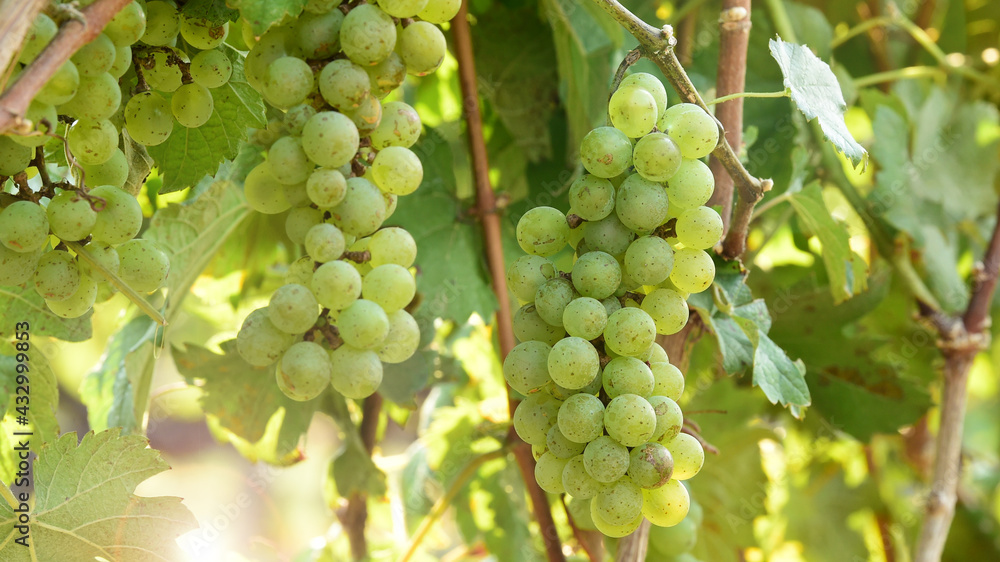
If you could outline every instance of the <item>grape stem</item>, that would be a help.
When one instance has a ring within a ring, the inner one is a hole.
[[[790,97],[790,89],[786,89],[779,92],[740,92],[722,96],[706,102],[707,105],[713,105],[737,99],[756,98],[779,98]]]
[[[59,69],[78,49],[98,36],[107,23],[126,5],[133,0],[97,0],[82,10],[83,20],[71,19],[64,22],[53,39],[38,56],[22,72],[15,83],[0,95],[0,133],[6,133],[20,124],[31,101],[38,92]]]
[[[158,311],[136,291],[130,287],[116,275],[108,270],[91,256],[84,246],[77,242],[64,242],[68,248],[72,250],[81,258],[88,263],[88,265],[127,297],[131,301],[158,324],[162,326],[167,326],[167,321],[162,314]]]

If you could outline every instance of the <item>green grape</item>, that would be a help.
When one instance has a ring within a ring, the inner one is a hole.
[[[162,286],[166,279],[170,269],[170,262],[168,256],[159,249],[154,242],[143,239],[133,239],[122,244],[116,248],[120,261],[118,275],[132,288],[141,293],[148,293],[156,290]]]
[[[606,311],[609,316],[618,310],[623,309],[621,302],[616,296],[611,296],[607,298],[600,301],[604,307]]]
[[[570,187],[569,196],[570,207],[578,216],[588,221],[598,221],[606,217],[613,211],[615,202],[615,189],[608,180],[587,174],[574,181]]]
[[[170,57],[167,52],[159,51],[146,56],[152,61],[151,67],[144,67],[143,74],[146,81],[151,88],[160,92],[175,92],[183,83],[183,78],[182,73],[179,67]],[[169,53],[180,56],[179,52],[171,49]]]
[[[586,444],[600,437],[603,433],[604,406],[600,399],[591,394],[582,392],[568,397],[559,409],[557,419],[561,434],[569,441],[582,444]]]
[[[80,285],[81,273],[78,265],[74,258],[67,251],[59,250],[52,250],[43,254],[40,258],[33,277],[36,292],[47,301],[60,301],[65,300],[72,296]]]
[[[110,68],[108,69],[108,73],[112,76],[119,79],[133,67],[132,54],[132,50],[130,46],[121,46],[116,48],[116,53],[114,61]]]
[[[600,221],[589,222],[584,226],[585,230],[584,238],[590,251],[600,251],[617,256],[625,252],[635,237],[634,233],[620,221],[616,213],[611,213]]]
[[[96,222],[92,231],[93,238],[115,245],[123,243],[135,237],[142,225],[142,209],[135,197],[120,189],[109,185],[104,185],[90,190],[90,196],[102,198],[106,201],[105,207],[98,212]]]
[[[682,159],[680,150],[674,141],[667,135],[663,133],[655,132],[642,137],[636,144],[633,151],[633,161],[638,174],[649,181],[658,182],[665,182],[675,174],[680,167]]]
[[[75,241],[83,239],[90,235],[97,220],[97,214],[91,207],[89,201],[81,197],[75,191],[63,191],[51,199],[45,211],[47,215],[49,227],[54,235],[65,241]]]
[[[555,326],[561,326],[563,314],[566,307],[574,298],[574,291],[572,283],[567,279],[558,277],[547,281],[538,288],[534,300],[537,311],[544,321]]]
[[[584,453],[584,463],[587,473],[598,482],[609,484],[618,480],[626,474],[629,464],[629,451],[625,446],[607,435],[600,435],[586,446]]]
[[[341,111],[359,107],[364,100],[369,97],[371,89],[371,80],[363,67],[345,59],[340,59],[329,62],[322,70],[319,77],[319,87],[324,100],[333,107]]]
[[[343,233],[334,225],[322,222],[320,213],[317,223],[306,232],[304,242],[306,252],[316,262],[325,263],[338,259],[344,252],[346,248],[346,243]]]
[[[536,464],[534,470],[535,479],[541,489],[549,493],[558,494],[565,492],[562,481],[562,473],[569,460],[557,457],[550,451],[541,455]]]
[[[321,305],[334,311],[342,310],[355,301],[361,296],[362,286],[362,278],[356,269],[348,263],[343,261],[332,261],[323,264],[313,272],[311,286],[317,299]]]
[[[631,521],[621,525],[613,525],[605,520],[597,509],[594,498],[591,500],[590,511],[591,519],[594,523],[595,529],[604,535],[611,538],[619,538],[624,537],[633,533],[638,529],[643,520],[642,513]]]
[[[563,487],[566,493],[578,500],[584,500],[592,498],[598,494],[603,485],[588,474],[585,467],[584,458],[584,454],[578,454],[568,459],[561,476]],[[574,520],[576,516],[574,513]]]
[[[676,249],[674,267],[669,279],[680,290],[689,293],[699,293],[711,286],[715,276],[715,265],[710,255],[703,250],[687,248]]]
[[[691,508],[692,515],[690,515],[672,527],[651,526],[649,536],[649,548],[660,553],[673,553],[672,562],[700,562],[696,559],[688,557],[688,552],[697,544],[699,523],[694,520],[693,515],[694,507],[698,504],[692,503]]]
[[[34,273],[42,253],[41,249],[33,252],[17,252],[8,248],[4,245],[0,243],[0,286],[8,286],[19,285],[30,279]]]
[[[346,181],[347,192],[341,203],[331,209],[332,220],[346,233],[358,236],[367,236],[376,231],[382,224],[385,219],[385,201],[377,187],[365,178],[353,177]]]
[[[658,288],[646,295],[641,304],[641,309],[647,313],[653,320],[658,334],[670,335],[678,332],[687,324],[689,313],[687,305],[683,297],[678,292],[668,289]]]
[[[405,79],[407,72],[407,68],[399,54],[393,52],[384,60],[373,66],[364,67],[369,76],[373,95],[380,99],[396,89],[402,84]]]
[[[608,317],[605,307],[600,301],[589,297],[580,297],[574,299],[564,307],[562,318],[562,324],[570,336],[578,337],[588,340],[594,340],[602,334],[606,325]]]
[[[525,341],[514,347],[508,354],[503,362],[503,372],[505,380],[511,388],[524,395],[529,395],[539,390],[551,380],[548,374],[547,365],[547,359],[552,347],[547,344],[539,341]]]
[[[309,207],[295,207],[288,212],[285,221],[285,231],[289,239],[295,244],[302,244],[306,241],[306,237],[311,228],[318,225],[323,222],[323,215],[322,211]]]
[[[653,408],[647,400],[641,396],[633,394],[622,394],[612,399],[605,409],[604,422],[609,436],[627,447],[634,447],[651,439],[656,429],[656,415]]]
[[[641,517],[643,498],[641,490],[628,476],[624,476],[619,480],[601,488],[592,501],[598,514],[602,520],[612,525],[622,525],[634,520],[637,516]]]
[[[573,267],[571,276],[574,287],[583,296],[598,299],[604,299],[609,297],[616,291],[621,280],[621,270],[617,261],[608,253],[597,251],[591,251],[579,257]]]
[[[666,361],[654,361],[650,360],[650,368],[655,378],[655,386],[653,392],[654,396],[663,396],[675,401],[679,400],[683,392],[685,384],[684,376],[678,368]]]
[[[20,63],[27,64],[34,60],[44,49],[55,36],[58,31],[58,26],[50,17],[43,13],[38,13],[32,23],[25,36],[21,52],[18,59]]]
[[[76,64],[80,76],[87,77],[93,77],[106,72],[112,67],[117,55],[116,46],[106,34],[102,33],[81,47],[70,59]]]
[[[288,134],[295,136],[301,136],[301,134],[306,122],[316,114],[317,110],[310,105],[306,104],[299,104],[287,110],[283,118],[283,125]]]
[[[657,118],[657,107],[656,100],[650,92],[644,89],[636,87],[620,87],[611,96],[608,107],[609,115],[613,125],[629,137],[638,138],[650,132],[656,124]]]
[[[24,116],[25,121],[31,124],[31,133],[37,132],[42,133],[53,132],[57,122],[57,114],[54,106],[34,100],[30,104]],[[15,142],[21,145],[34,148],[45,144],[49,138],[43,134],[26,134],[24,135],[16,135],[9,137]],[[43,121],[47,121],[48,125],[44,125]]]
[[[379,358],[386,363],[400,363],[410,358],[419,349],[420,339],[420,330],[416,321],[406,310],[398,310],[387,314],[390,325],[389,332],[381,346],[377,351]]]
[[[10,176],[14,175],[22,171],[29,165],[34,151],[28,147],[15,142],[10,136],[0,136],[0,174]]]
[[[421,20],[436,24],[442,24],[451,20],[456,16],[460,8],[461,4],[461,0],[428,0],[427,5],[417,14]]]
[[[423,76],[431,73],[438,69],[444,60],[447,50],[447,44],[444,36],[440,29],[432,23],[421,21],[416,21],[405,27],[399,35],[396,49],[406,66],[408,73],[418,76]]]
[[[195,48],[203,51],[216,48],[224,42],[228,34],[229,24],[228,22],[218,25],[213,25],[212,22],[206,19],[189,17],[182,14],[180,18],[179,30],[181,35],[188,44]]]
[[[382,10],[391,16],[398,18],[414,18],[426,5],[429,0],[378,0],[377,4]]]
[[[671,107],[666,110],[657,122],[658,129],[668,134],[677,143],[684,158],[691,159],[697,159],[705,157],[713,151],[719,142],[719,126],[714,118],[696,104],[682,103]]]
[[[375,302],[387,312],[392,312],[403,308],[411,302],[416,292],[416,285],[413,275],[404,267],[394,264],[385,264],[374,268],[364,276],[362,288],[362,297]]]
[[[60,113],[73,115],[78,118],[85,118],[97,120],[110,118],[118,109],[121,103],[121,91],[115,78],[105,72],[93,77],[81,77],[77,92],[71,100],[61,105],[59,109]]]
[[[79,72],[75,64],[70,60],[66,60],[59,68],[54,75],[50,78],[36,95],[34,100],[44,103],[55,105],[60,105],[70,101],[77,93],[80,82]]]
[[[306,153],[313,162],[320,166],[330,168],[337,168],[349,163],[359,148],[359,137],[356,125],[346,116],[336,112],[326,111],[318,113],[307,121],[302,133],[302,145]]]
[[[300,334],[306,332],[314,326],[319,315],[319,305],[316,298],[306,286],[295,284],[289,284],[281,287],[272,294],[268,308],[269,318],[276,328],[290,334]]]
[[[254,45],[246,57],[244,64],[244,71],[247,81],[255,90],[259,91],[263,89],[268,67],[273,62],[279,58],[297,53],[297,39],[294,34],[294,27],[286,25],[273,28],[264,34]]]
[[[654,99],[657,109],[657,116],[662,115],[667,106],[668,101],[667,92],[661,81],[651,74],[642,72],[627,75],[620,83],[619,88],[623,88],[638,87],[650,93]]]
[[[288,108],[303,102],[313,89],[314,85],[314,79],[312,70],[304,60],[293,56],[284,56],[275,60],[268,65],[264,75],[262,93],[267,101],[278,108]]]
[[[93,306],[96,301],[98,289],[97,284],[91,277],[85,275],[81,275],[79,285],[72,295],[63,300],[56,301],[50,300],[46,300],[47,307],[56,315],[63,318],[78,318],[86,314]]]
[[[645,397],[650,396],[655,386],[655,380],[650,368],[642,361],[633,357],[616,357],[608,362],[603,371],[603,387],[609,398],[614,398],[623,394],[633,394]]]
[[[192,57],[190,65],[190,74],[195,83],[208,88],[218,88],[229,82],[233,69],[232,63],[223,51],[215,50],[204,50]]]
[[[573,395],[578,394],[596,395],[600,391],[601,385],[601,377],[597,376],[587,385],[578,389],[569,389],[558,385],[553,382],[546,387],[550,394],[561,400],[564,400]]]
[[[654,230],[666,220],[668,205],[668,197],[662,185],[645,179],[637,174],[633,174],[624,180],[616,194],[616,205],[615,210],[620,220],[627,228],[641,234],[647,234]]]
[[[368,248],[371,255],[370,263],[374,268],[386,264],[395,264],[407,268],[413,265],[417,254],[417,245],[411,234],[400,227],[391,227],[378,230],[370,239]]]
[[[672,456],[665,446],[655,442],[648,442],[634,448],[630,453],[630,462],[628,474],[632,481],[641,488],[650,489],[658,488],[667,482],[671,477],[674,465]]]
[[[268,151],[267,160],[271,176],[280,183],[287,185],[292,185],[306,182],[313,169],[313,165],[302,148],[301,140],[297,137],[285,136],[278,139],[273,143]]]
[[[524,214],[517,223],[516,232],[517,241],[523,251],[529,254],[547,257],[556,254],[566,245],[570,229],[562,212],[551,207],[542,206],[533,208]]]
[[[656,285],[668,278],[673,266],[673,249],[665,240],[656,236],[644,236],[638,238],[629,245],[624,258],[624,269],[635,282],[644,285]]]
[[[80,119],[73,124],[67,135],[67,142],[71,151],[78,162],[84,165],[99,165],[109,160],[118,148],[118,140],[119,130],[108,120],[104,119],[96,121],[85,119]]]
[[[322,14],[330,12],[342,4],[342,0],[307,0],[305,7],[305,12],[309,14]]]
[[[712,247],[721,240],[723,229],[723,223],[719,214],[712,208],[703,206],[684,211],[677,219],[675,227],[678,241],[686,247],[705,250]]]
[[[116,45],[120,47],[134,44],[142,38],[146,29],[146,15],[139,3],[133,1],[123,7],[111,20],[106,26],[103,31]]]
[[[125,126],[131,138],[141,144],[148,146],[158,145],[167,140],[173,129],[173,118],[170,103],[158,93],[148,91],[137,94],[130,99],[125,108]]]
[[[338,320],[338,327],[342,338],[346,344],[358,349],[378,349],[387,336],[389,329],[389,322],[387,314],[378,303],[361,298],[356,300],[341,311]]]
[[[332,9],[323,13],[314,14],[306,13],[301,15],[295,25],[295,35],[306,59],[326,59],[340,51],[340,32],[345,16],[341,11]]]
[[[684,485],[678,480],[669,480],[666,484],[656,489],[642,490],[643,500],[642,515],[654,525],[665,527],[671,527],[681,522],[687,515],[690,504],[690,497]]]
[[[514,314],[513,323],[513,329],[516,337],[520,342],[533,341],[540,341],[552,345],[561,340],[566,331],[561,327],[548,324],[539,316],[534,305],[529,303],[523,306]]]
[[[265,214],[277,214],[289,210],[292,206],[288,199],[283,185],[278,182],[271,174],[269,164],[265,161],[253,168],[247,176],[244,182],[244,191],[248,204],[253,210]]]
[[[421,184],[423,177],[423,168],[419,159],[410,149],[400,146],[391,146],[383,149],[377,154],[371,168],[371,174],[377,186],[385,192],[398,195],[407,195],[414,192]]]
[[[109,273],[114,275],[118,274],[120,267],[120,258],[116,249],[112,245],[105,242],[94,240],[87,244],[85,248],[90,257]],[[85,260],[77,260],[82,272],[88,276],[98,279],[103,279],[103,275],[93,266]]]
[[[649,355],[646,361],[651,363],[654,362],[667,362],[668,358],[667,354],[663,347],[658,344],[659,343],[654,343],[654,345],[651,345],[648,354]]]
[[[411,147],[418,140],[422,127],[421,121],[415,110],[404,102],[394,101],[383,105],[383,118],[371,135],[372,147],[377,150],[381,150],[389,146]]]
[[[673,478],[677,480],[687,480],[699,473],[704,463],[705,457],[704,449],[698,440],[691,435],[684,433],[679,433],[672,440],[668,442],[666,447],[670,452],[674,460],[674,469]]]
[[[343,345],[330,353],[332,368],[331,384],[335,390],[347,398],[359,400],[370,396],[376,392],[382,380],[383,374],[382,364],[377,354],[373,351],[355,349],[348,345]]]
[[[253,311],[245,319],[237,335],[236,343],[238,352],[243,359],[253,366],[261,367],[269,365],[278,360],[294,343],[295,337],[276,328],[269,318],[268,308],[261,308]]]
[[[563,435],[557,423],[550,428],[547,434],[546,445],[550,454],[562,459],[568,459],[582,454],[585,448],[585,443],[578,443],[570,440]]]
[[[683,414],[680,408],[674,400],[666,396],[660,395],[654,395],[648,399],[656,417],[656,428],[651,439],[663,442],[668,442],[672,439],[680,432],[683,422]]]
[[[520,438],[525,442],[532,445],[545,445],[549,428],[555,423],[561,402],[545,392],[537,392],[530,395],[519,403],[514,413],[513,422],[514,429]]]
[[[347,190],[346,180],[340,171],[332,169],[323,168],[313,171],[308,177],[306,186],[309,198],[316,206],[327,208],[336,206],[343,200]]]
[[[568,337],[556,343],[549,354],[547,363],[550,376],[555,383],[569,389],[584,388],[600,373],[600,360],[598,352],[590,342],[582,338]]]
[[[600,178],[612,178],[621,174],[630,166],[633,149],[632,144],[624,133],[614,127],[600,127],[592,130],[584,137],[581,143],[580,153],[581,161],[588,172]]]
[[[282,356],[276,370],[276,377],[279,388],[287,397],[297,401],[308,401],[320,395],[330,383],[332,367],[330,356],[322,346],[314,342],[308,341],[301,341],[291,346]]]
[[[388,57],[396,45],[397,33],[395,25],[391,17],[376,6],[369,4],[362,4],[352,9],[345,18],[340,28],[340,40],[341,48],[351,61],[362,66],[374,65]]]
[[[304,256],[291,263],[288,267],[284,277],[284,284],[297,284],[306,286],[311,288],[318,301],[320,300],[319,295],[315,287],[312,287],[312,281],[314,273],[314,268],[316,264],[310,257]]]
[[[361,136],[369,136],[381,122],[382,114],[382,105],[374,95],[370,95],[362,101],[360,106],[356,108],[345,110],[345,114],[354,122]]]
[[[0,211],[0,242],[9,249],[18,252],[33,252],[41,249],[47,244],[50,225],[45,209],[36,203],[29,201],[16,201]]]
[[[214,108],[214,103],[212,95],[208,88],[196,83],[181,85],[174,93],[171,99],[171,106],[172,112],[178,123],[187,128],[198,128],[207,122],[213,114]]]
[[[656,333],[655,324],[651,317],[644,311],[638,308],[627,307],[610,314],[604,333],[605,343],[609,350],[619,355],[628,356],[635,356],[647,351],[655,339]]]
[[[145,30],[140,40],[147,45],[158,46],[164,46],[174,40],[180,31],[180,17],[172,2],[157,1],[146,2],[146,25]]]
[[[506,276],[508,288],[514,293],[517,298],[523,301],[532,301],[539,288],[547,281],[556,276],[556,270],[552,263],[544,257],[531,255],[525,255],[518,258],[508,269]],[[561,324],[558,322],[550,322],[554,325]]]

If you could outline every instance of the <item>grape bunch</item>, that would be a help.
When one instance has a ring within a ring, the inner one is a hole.
[[[260,213],[284,216],[287,236],[305,255],[290,265],[284,285],[273,294],[268,305],[249,314],[237,335],[237,350],[245,360],[256,367],[274,366],[278,386],[289,398],[302,401],[313,399],[329,386],[347,398],[362,399],[376,392],[382,379],[383,363],[400,363],[414,354],[420,343],[420,330],[407,308],[416,295],[416,283],[410,270],[417,253],[413,237],[402,228],[382,226],[395,210],[399,197],[413,193],[423,180],[421,159],[411,149],[420,136],[422,124],[415,110],[403,101],[381,101],[402,84],[407,74],[421,76],[435,71],[445,59],[446,41],[437,25],[453,18],[461,4],[454,0],[384,0],[378,3],[340,4],[340,0],[311,0],[298,18],[273,28],[259,38],[244,36],[250,48],[245,64],[247,80],[274,109],[284,113],[251,138],[266,151],[265,160],[250,171],[243,186],[249,206]]]
[[[713,258],[706,252],[722,238],[722,220],[716,211],[705,206],[714,188],[713,176],[701,159],[714,149],[719,139],[716,121],[695,104],[678,104],[668,108],[665,87],[653,75],[638,73],[626,77],[609,101],[610,126],[595,128],[581,142],[580,157],[587,172],[570,186],[568,215],[552,207],[536,207],[523,214],[516,227],[517,242],[526,253],[512,263],[507,273],[507,285],[523,305],[513,316],[513,329],[520,343],[506,357],[502,370],[510,387],[526,396],[514,412],[513,425],[521,439],[532,445],[537,459],[535,475],[540,488],[589,502],[594,525],[607,536],[618,537],[634,532],[644,517],[659,526],[670,527],[684,520],[691,500],[682,482],[700,472],[705,453],[698,439],[681,431],[684,416],[677,402],[684,388],[684,376],[669,360],[654,338],[679,332],[688,321],[687,295],[707,290],[716,276]],[[569,245],[575,249],[570,272],[559,272],[552,258]]]

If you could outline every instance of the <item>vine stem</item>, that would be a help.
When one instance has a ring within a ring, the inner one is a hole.
[[[348,504],[341,520],[349,540],[353,559],[362,560],[367,557],[367,544],[365,536],[365,528],[367,520],[367,494],[363,492],[354,492],[348,499]],[[377,440],[377,430],[382,407],[383,399],[381,395],[377,393],[365,399],[362,409],[362,419],[359,430],[360,436],[365,449],[370,458]]]
[[[783,98],[790,97],[790,90],[787,89],[779,92],[740,92],[722,96],[706,102],[709,106],[738,99],[757,98]]]
[[[467,1],[463,1],[458,13],[451,23],[451,28],[467,127],[476,193],[477,212],[482,225],[493,289],[498,302],[496,323],[501,362],[515,345],[512,324],[511,305],[506,284],[499,210],[489,176],[489,166],[479,104],[473,47],[468,19]],[[512,449],[530,498],[534,517],[539,524],[548,562],[565,562],[558,533],[550,508],[547,496],[534,479],[534,462],[529,445],[520,441],[512,426],[507,436],[507,441],[515,444]],[[508,391],[508,411],[512,420],[517,403]]]
[[[162,314],[158,311],[136,291],[130,287],[116,275],[108,270],[91,256],[84,246],[77,242],[63,242],[89,265],[117,289],[120,291],[141,310],[161,326],[167,326],[167,321]]]
[[[0,10],[5,16],[0,24],[0,77],[0,90],[4,89],[16,66],[12,64],[21,53],[24,40],[38,14],[47,4],[46,0],[10,0],[8,1],[0,1]]]
[[[853,80],[855,88],[860,88],[897,80],[910,79],[925,77],[940,78],[946,77],[947,73],[943,70],[937,67],[927,66],[911,66],[872,74]]]
[[[130,0],[98,0],[82,10],[82,20],[74,19],[68,20],[61,25],[56,35],[35,60],[30,63],[19,76],[15,83],[0,95],[0,133],[6,132],[17,126],[35,95],[71,56],[81,47],[99,35],[105,26]]]

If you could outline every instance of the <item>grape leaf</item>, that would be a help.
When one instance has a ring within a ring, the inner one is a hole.
[[[11,543],[21,535],[16,528],[18,515],[7,502],[0,502],[0,538],[5,562],[72,560],[96,560],[163,561],[180,559],[181,553],[175,541],[183,533],[197,526],[197,522],[178,497],[140,497],[133,494],[139,483],[168,469],[166,464],[142,436],[121,436],[117,428],[98,433],[88,432],[77,446],[77,433],[68,433],[41,449],[34,464],[34,504],[30,512],[30,535],[28,548]]]
[[[227,6],[225,0],[189,0],[181,6],[181,13],[189,17],[196,18],[202,18],[208,20],[214,25],[221,25],[227,22],[236,21],[239,17],[239,12]],[[240,26],[231,26],[230,33],[240,33]]]
[[[31,287],[21,286],[0,286],[0,339],[12,339],[14,334],[15,325],[20,322],[29,322],[31,336],[49,336],[66,341],[77,342],[92,338],[91,319],[92,311],[81,317],[73,319],[64,319],[51,312],[45,304],[44,299]]]
[[[151,377],[153,367],[152,354],[156,325],[148,316],[141,315],[128,322],[109,342],[98,366],[85,377],[80,386],[81,399],[87,407],[88,420],[91,427],[99,431],[113,427],[121,427],[126,432],[134,431],[141,427],[141,417],[145,409],[145,400],[148,395],[148,387],[141,397],[135,389]]]
[[[281,22],[287,17],[294,17],[299,15],[307,4],[307,0],[237,0],[227,3],[233,7],[239,9],[240,13],[250,24],[255,35],[261,35],[271,27]]]
[[[159,193],[168,193],[193,186],[206,175],[214,175],[223,160],[235,158],[242,143],[247,139],[249,129],[265,127],[266,123],[262,98],[246,81],[243,71],[243,55],[234,49],[225,46],[223,50],[233,64],[232,76],[227,84],[211,90],[214,102],[213,114],[201,127],[191,129],[184,127],[175,121],[172,133],[165,143],[147,149],[163,175],[163,185]]]
[[[838,224],[832,216],[824,203],[819,182],[814,182],[790,196],[789,200],[799,218],[819,239],[822,245],[822,257],[825,265],[834,302],[838,304],[867,289],[867,266],[862,258],[850,248],[846,225]]]
[[[26,352],[29,358],[25,363],[29,370],[23,374],[29,378],[25,386],[29,392],[18,392],[16,349],[7,341],[0,341],[0,404],[5,408],[6,416],[0,416],[0,480],[12,483],[18,462],[18,454],[14,447],[18,438],[14,433],[29,431],[33,433],[30,440],[30,449],[36,452],[45,443],[54,441],[60,435],[57,417],[59,392],[56,376],[50,367],[46,357],[37,346],[33,346]],[[29,425],[18,423],[19,419],[24,413]],[[17,407],[28,409],[19,411]],[[26,395],[29,401],[23,402]]]
[[[424,388],[434,372],[437,352],[428,349],[418,351],[408,359],[398,364],[383,364],[383,381],[379,389],[379,394],[397,404],[415,409],[417,393]],[[433,334],[433,324],[426,324],[421,327],[421,334]]]
[[[867,152],[853,137],[848,130],[843,115],[847,107],[839,84],[830,67],[805,46],[785,42],[778,37],[769,41],[771,54],[778,64],[784,76],[784,86],[790,90],[791,98],[801,112],[810,120],[816,118],[827,139],[856,165],[863,162],[867,165]]]

